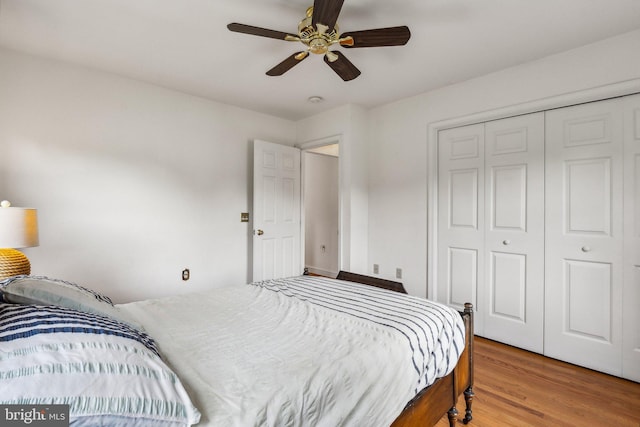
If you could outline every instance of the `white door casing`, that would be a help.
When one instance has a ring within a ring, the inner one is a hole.
[[[617,99],[548,111],[546,121],[546,234],[545,355],[616,375],[621,376],[622,287],[623,279],[623,226],[622,222],[623,170],[622,104]]]
[[[303,154],[308,151],[312,152],[318,149],[329,146],[338,147],[338,215],[337,219],[338,225],[336,249],[337,247],[337,271],[342,270],[342,261],[344,233],[342,232],[343,214],[343,205],[342,170],[343,166],[342,153],[342,139],[340,135],[336,135],[328,137],[309,141],[295,146],[301,150],[301,166],[302,170],[301,175],[302,200],[301,205],[301,223],[302,227],[301,240],[301,246],[303,250],[303,255],[302,262],[304,268],[306,265],[306,230],[307,224],[305,202],[306,198],[305,189],[310,186],[305,181],[307,173],[306,168],[306,156]],[[326,271],[316,271],[317,274],[333,274],[332,272]]]
[[[485,125],[485,258],[484,302],[484,336],[538,353],[543,353],[544,275],[544,113],[536,113],[488,122]]]
[[[640,236],[640,94],[624,98],[624,162],[624,269],[623,306],[622,310],[624,318],[623,333],[623,359],[622,363],[623,377],[640,382]]]
[[[301,197],[300,150],[292,147],[256,140],[254,144],[253,233],[253,281],[294,276],[301,274],[303,269],[301,258]]]

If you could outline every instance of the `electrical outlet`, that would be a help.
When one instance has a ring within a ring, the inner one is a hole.
[[[379,274],[379,265],[377,264],[373,264],[373,273],[375,274]]]
[[[182,272],[182,280],[185,281],[189,280],[190,276],[190,270],[188,269],[184,269]]]
[[[396,268],[396,278],[398,279],[402,279],[402,269],[400,268]]]

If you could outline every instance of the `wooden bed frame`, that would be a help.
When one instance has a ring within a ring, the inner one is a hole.
[[[439,379],[434,383],[419,392],[406,406],[401,414],[396,418],[391,427],[425,427],[434,426],[447,413],[450,427],[454,427],[458,417],[457,402],[459,395],[464,394],[466,404],[465,415],[462,422],[467,425],[472,419],[472,402],[474,397],[473,386],[473,305],[466,302],[464,311],[460,313],[465,325],[465,348],[454,370],[448,375]],[[345,280],[378,287],[402,293],[407,293],[402,283],[341,271],[336,278],[341,280]]]

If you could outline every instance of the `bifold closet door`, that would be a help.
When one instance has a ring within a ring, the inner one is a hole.
[[[625,138],[624,173],[625,177],[624,192],[624,258],[623,319],[623,377],[640,382],[640,94],[624,98],[624,130]]]
[[[623,224],[623,105],[619,98],[549,111],[546,115],[546,253],[544,354],[549,356],[615,375],[621,376],[622,344]]]
[[[536,113],[488,122],[485,125],[485,228],[484,333],[485,337],[539,353],[543,351],[544,294],[544,113]]]
[[[477,313],[474,326],[476,333],[483,335],[483,316],[479,315],[483,306],[482,293],[478,291],[484,279],[484,124],[479,124],[440,131],[438,137],[438,290],[437,300],[459,310],[463,308],[465,302],[473,303]]]
[[[465,301],[474,302],[476,311],[476,334],[541,353],[543,339],[544,245],[544,113],[538,113],[446,130],[439,132],[438,161],[438,300],[459,309]]]

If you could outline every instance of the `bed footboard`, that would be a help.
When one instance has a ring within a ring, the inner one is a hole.
[[[459,414],[456,406],[459,395],[464,394],[466,405],[463,423],[468,424],[472,419],[472,404],[474,396],[473,387],[473,305],[467,302],[463,312],[460,312],[465,324],[465,349],[453,371],[445,377],[439,379],[432,385],[424,389],[409,402],[403,411],[393,423],[391,427],[418,427],[433,426],[447,413],[451,427],[455,426]]]
[[[448,376],[438,379],[435,383],[419,392],[406,406],[402,413],[396,418],[391,427],[425,427],[434,426],[444,415],[448,413],[450,427],[454,427],[459,415],[456,405],[459,395],[464,394],[466,406],[465,415],[462,422],[467,425],[472,419],[472,404],[474,396],[473,387],[473,341],[474,337],[473,318],[473,307],[471,303],[465,303],[464,311],[460,312],[465,325],[465,348],[454,370]],[[378,287],[402,293],[407,293],[401,283],[344,271],[340,271],[337,279],[360,283]]]

